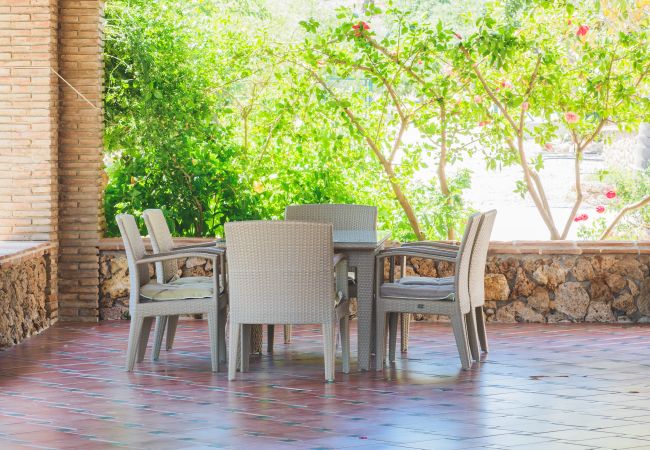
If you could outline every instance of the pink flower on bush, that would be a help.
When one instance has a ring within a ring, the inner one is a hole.
[[[605,207],[602,205],[598,205],[596,208],[596,212],[601,214],[605,212]]]
[[[572,20],[570,19],[568,19],[567,24],[570,25],[572,24]]]
[[[546,143],[545,145],[544,143],[544,148],[549,151],[552,151],[553,149],[554,148],[552,143]]]
[[[454,35],[457,39],[462,40],[463,38],[461,37],[463,36],[456,32],[453,33]]]
[[[576,35],[580,37],[585,36],[588,32],[590,28],[586,25],[580,25],[577,30]]]
[[[479,126],[482,127],[483,127],[487,125],[492,121],[489,120],[486,120],[479,122]]]
[[[507,80],[502,80],[500,84],[501,88],[505,89],[509,89],[512,88],[512,84]]]
[[[564,116],[567,123],[577,123],[579,119],[579,117],[576,113],[572,112],[566,112]]]
[[[481,104],[483,100],[482,96],[478,95],[475,95],[473,101],[477,104]]]
[[[589,217],[588,216],[586,213],[581,213],[583,214],[577,215],[574,219],[574,221],[577,222],[588,220]]]
[[[608,199],[612,199],[616,197],[616,192],[614,190],[610,190],[605,193],[607,194],[605,194]]]
[[[527,111],[529,109],[529,105],[530,106],[528,102],[523,102],[521,106],[521,107],[523,111]]]

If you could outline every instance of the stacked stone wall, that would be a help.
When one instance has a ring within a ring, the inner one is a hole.
[[[49,261],[51,254],[50,249],[39,249],[25,254],[0,260],[0,349],[14,345],[33,335],[38,333],[45,329],[56,319],[52,317],[52,309],[49,304],[50,298],[51,278],[48,274]]]
[[[642,243],[592,243],[558,242],[504,243],[492,243],[486,267],[485,284],[485,312],[488,321],[508,323],[517,322],[553,323],[560,322],[576,322],[639,323],[650,322],[650,247]],[[127,263],[118,240],[106,238],[100,258],[100,319],[115,319],[125,317],[128,310],[128,294],[129,284]],[[407,260],[406,274],[436,277],[452,276],[455,264],[414,258]],[[197,258],[180,261],[182,276],[211,274],[211,263]],[[415,320],[446,320],[438,317],[418,315]],[[401,267],[395,266],[395,273],[398,278]],[[153,277],[153,266],[149,271]],[[385,276],[389,272],[386,265]]]

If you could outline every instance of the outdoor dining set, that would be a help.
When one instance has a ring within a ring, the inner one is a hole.
[[[120,213],[116,218],[124,243],[130,274],[130,324],[126,367],[129,372],[144,358],[150,332],[155,320],[152,359],[158,360],[164,337],[166,350],[172,350],[179,315],[204,314],[208,322],[212,370],[216,372],[228,361],[228,380],[235,380],[237,370],[248,371],[252,329],[268,325],[268,351],[273,349],[274,324],[284,325],[285,344],[291,341],[292,324],[322,324],[326,381],[334,381],[337,340],[341,345],[343,372],[350,372],[350,298],[357,298],[358,369],[369,371],[373,352],[377,371],[385,366],[387,343],[389,363],[395,361],[398,322],[401,316],[403,349],[408,339],[408,314],[433,314],[449,316],[463,369],[470,369],[472,359],[479,360],[481,351],[488,352],[483,309],[484,300],[483,283],[489,241],[496,214],[495,210],[469,216],[461,243],[426,241],[403,243],[400,247],[383,248],[391,233],[377,230],[377,210],[374,206],[334,204],[288,205],[284,221],[249,221],[225,223],[224,239],[186,246],[175,246],[163,212],[159,209],[146,210],[143,214],[153,252],[148,254],[134,216]],[[454,262],[454,276],[440,278],[406,276],[407,257]],[[178,260],[192,257],[208,259],[214,268],[212,276],[179,277]],[[150,279],[149,266],[154,263],[156,280]],[[229,324],[228,350],[226,344],[227,320]]]

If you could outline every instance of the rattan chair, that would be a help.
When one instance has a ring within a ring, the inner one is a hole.
[[[131,320],[128,342],[126,370],[131,372],[136,361],[141,362],[144,357],[150,330],[154,317],[165,316],[177,316],[181,314],[206,314],[208,318],[212,367],[212,371],[218,371],[220,359],[219,348],[225,348],[225,344],[218,343],[220,336],[225,336],[225,330],[221,330],[225,326],[224,313],[227,304],[225,296],[219,295],[220,289],[218,271],[212,278],[212,285],[198,284],[179,284],[175,282],[164,284],[149,279],[149,264],[190,257],[210,258],[216,268],[224,250],[216,249],[201,249],[179,250],[150,256],[146,255],[144,244],[133,215],[121,214],[115,217],[123,239],[129,268],[130,286],[129,309]]]
[[[346,280],[347,262],[344,256],[333,254],[332,226],[328,224],[273,221],[250,221],[246,222],[233,222],[225,224],[225,235],[228,246],[228,267],[230,308],[229,357],[230,363],[228,373],[229,380],[235,380],[237,351],[240,350],[240,363],[242,372],[248,371],[248,361],[250,326],[254,324],[321,324],[323,328],[325,363],[325,380],[334,381],[335,341],[336,322],[339,321],[343,354],[344,373],[349,371],[349,306]]]
[[[480,215],[476,213],[469,218],[462,241],[456,253],[443,252],[427,247],[402,247],[384,250],[377,255],[376,293],[377,303],[376,328],[377,332],[376,369],[381,371],[385,362],[386,344],[386,335],[389,334],[389,361],[394,363],[396,340],[396,313],[426,313],[450,316],[454,335],[463,369],[469,369],[471,365],[469,342],[467,332],[466,316],[471,310],[469,291],[469,280],[470,262],[475,240],[479,229]],[[384,260],[389,257],[391,269],[394,265],[394,258],[404,258],[415,257],[455,262],[455,275],[452,283],[441,282],[437,283],[419,283],[417,279],[405,279],[394,280],[392,270],[389,274],[389,280],[384,283]],[[390,315],[388,323],[386,315]],[[391,332],[387,333],[387,327]]]
[[[472,311],[467,317],[468,334],[472,355],[475,360],[480,359],[479,346],[484,353],[489,351],[483,307],[485,302],[484,285],[485,269],[490,239],[497,213],[495,209],[480,214],[479,228],[472,251],[469,273],[469,292]],[[419,241],[421,242],[404,243],[402,247],[426,247],[441,252],[446,252],[449,257],[455,256],[459,250],[460,244],[438,242],[434,241]],[[401,281],[406,284],[413,282],[420,284],[427,283],[439,284],[444,283],[453,283],[453,277],[438,278],[420,277],[406,277]]]
[[[377,225],[377,208],[373,206],[350,204],[296,204],[285,207],[285,220],[325,223],[331,223],[334,230],[376,231]],[[356,298],[356,267],[349,267],[348,284],[349,298]],[[285,326],[285,344],[291,341],[291,326]]]
[[[219,241],[181,246],[174,246],[173,239],[162,209],[148,209],[143,212],[143,216],[149,235],[154,254],[165,253],[174,250],[184,250],[210,248],[214,248]],[[212,277],[187,277],[179,278],[179,271],[178,260],[174,259],[156,263],[156,274],[158,283],[194,284],[200,283],[212,285]],[[166,350],[172,350],[178,319],[178,315],[174,316],[160,316],[156,320],[153,355],[154,359],[158,359],[163,336],[166,329]],[[221,295],[225,293],[226,278],[225,273],[225,263],[221,257],[217,266],[212,269],[220,273],[220,286],[222,290]],[[226,355],[225,342],[225,335],[218,340],[225,346],[219,351],[224,363]],[[227,314],[224,309],[223,314]],[[224,316],[221,320],[226,320]]]

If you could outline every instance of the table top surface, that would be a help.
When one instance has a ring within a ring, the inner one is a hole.
[[[335,249],[364,250],[373,250],[381,247],[384,243],[391,235],[391,231],[381,230],[333,230],[333,242]],[[225,239],[220,239],[215,246],[225,248],[227,247]]]

